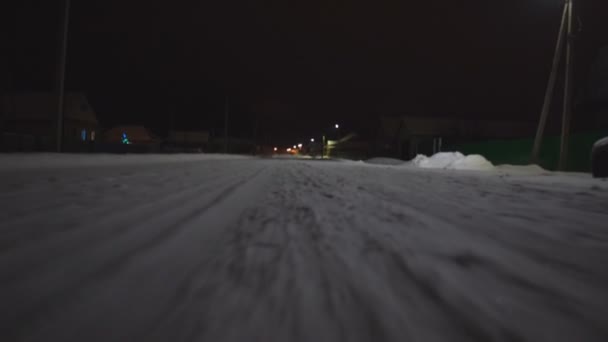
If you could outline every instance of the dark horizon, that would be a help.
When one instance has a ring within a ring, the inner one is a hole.
[[[102,2],[72,2],[68,49],[67,90],[85,91],[104,126],[125,123],[143,124],[157,131],[173,128],[199,128],[222,133],[225,96],[230,99],[230,135],[252,138],[257,124],[257,139],[284,142],[320,134],[338,121],[346,128],[364,132],[378,116],[400,114],[536,121],[540,111],[560,19],[561,1],[475,1],[465,4],[437,1],[409,3],[375,3],[371,6],[358,2],[345,4],[335,1],[309,2],[305,5],[288,5],[277,2],[253,3],[227,2],[209,4],[190,2],[170,3],[155,1],[125,3],[113,0]],[[6,12],[14,14],[6,23],[6,49],[3,91],[48,90],[53,88],[62,1],[23,1]],[[608,7],[606,0],[576,2],[576,11],[583,24],[576,43],[575,76],[575,103],[583,102],[591,65],[599,49],[608,44],[608,21],[604,20]],[[577,112],[573,120],[585,120]]]

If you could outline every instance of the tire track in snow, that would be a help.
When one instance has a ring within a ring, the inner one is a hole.
[[[181,215],[188,215],[188,211],[195,212],[199,209],[195,201],[200,198],[202,192],[212,190],[243,178],[237,174],[222,178],[210,184],[204,182],[194,188],[186,189],[165,196],[161,196],[127,210],[122,210],[117,213],[113,211],[107,213],[108,215],[94,222],[77,225],[68,230],[56,231],[49,238],[25,244],[17,244],[11,249],[0,252],[0,266],[2,276],[0,280],[6,282],[19,277],[19,274],[33,273],[42,268],[51,268],[49,263],[57,265],[68,262],[62,258],[71,257],[75,254],[104,245],[136,230],[145,230],[146,225],[154,225],[160,221],[165,221],[169,224]],[[170,204],[180,202],[185,203],[185,207],[179,207],[172,211],[166,211]],[[41,258],[42,254],[46,258]]]
[[[378,322],[378,327],[369,326],[369,339],[391,340],[412,339],[430,340],[437,337],[432,333],[420,331],[414,322],[421,319],[403,309],[410,306],[415,302],[426,307],[426,314],[451,331],[451,338],[457,340],[485,341],[490,339],[490,335],[478,326],[475,321],[466,320],[458,309],[449,305],[431,283],[424,281],[420,274],[416,274],[404,259],[403,251],[394,245],[393,236],[369,232],[370,228],[382,228],[378,226],[362,226],[350,215],[348,210],[337,209],[345,202],[352,201],[355,197],[351,191],[359,188],[351,186],[344,177],[319,171],[324,175],[317,178],[319,184],[314,188],[331,189],[331,183],[340,185],[339,191],[333,191],[332,202],[339,202],[333,206],[319,207],[319,215],[332,218],[327,229],[331,229],[332,224],[348,227],[345,238],[354,242],[355,248],[349,255],[344,253],[344,245],[326,249],[338,259],[352,272],[347,276],[354,285],[361,276],[356,273],[366,273],[368,279],[375,279],[386,287],[379,297],[373,290],[365,287],[346,286],[354,305],[360,310],[368,312],[366,320],[371,323]],[[327,194],[322,192],[308,198],[313,202],[321,200]],[[406,306],[393,308],[393,313],[387,316],[386,310],[395,302]],[[335,244],[335,235],[330,243]],[[382,212],[382,202],[378,209]],[[369,285],[368,281],[363,283]]]
[[[143,340],[150,341],[349,341],[430,341],[605,340],[606,329],[598,326],[605,315],[602,287],[605,271],[584,266],[595,278],[582,278],[538,262],[538,257],[518,249],[523,242],[540,256],[554,251],[579,265],[593,255],[604,261],[601,247],[572,260],[570,253],[584,252],[582,245],[569,252],[558,252],[550,233],[524,235],[526,212],[518,212],[526,203],[510,203],[518,193],[508,185],[451,174],[377,169],[333,163],[290,161],[257,161],[252,164],[243,163],[244,175],[263,166],[271,166],[198,216],[184,222],[176,234],[138,227],[117,240],[116,255],[91,265],[91,271],[56,286],[55,297],[45,299],[29,317],[36,320],[8,331],[26,340],[107,341]],[[487,197],[476,197],[474,186],[495,191]],[[90,253],[92,257],[112,251],[109,238],[104,248]],[[592,232],[600,232],[600,223],[582,219]],[[40,289],[30,283],[19,295],[28,296]],[[529,240],[549,242],[547,248],[530,244]],[[166,219],[185,219],[187,210]],[[470,212],[485,205],[485,211],[473,216]],[[564,204],[553,201],[546,206],[557,208]],[[86,257],[74,261],[87,266]],[[150,222],[158,221],[159,216],[151,215]],[[505,218],[498,214],[520,215]]]
[[[124,194],[117,195],[116,184],[144,185],[151,188],[155,184],[174,183],[182,178],[179,169],[169,170],[170,174],[164,175],[159,179],[158,171],[132,169],[128,172],[117,170],[110,176],[99,174],[100,170],[85,168],[81,170],[84,174],[93,173],[97,176],[87,175],[89,176],[78,175],[74,178],[63,175],[50,176],[56,180],[51,184],[37,180],[38,173],[30,175],[22,182],[30,182],[29,186],[35,188],[36,194],[17,192],[13,198],[0,198],[0,202],[6,206],[12,205],[24,212],[19,214],[4,212],[7,217],[6,222],[12,225],[18,224],[24,221],[32,221],[32,214],[46,215],[69,204],[70,197],[78,198],[80,203],[82,197],[96,204],[102,204],[111,203],[118,200],[124,200]],[[158,197],[175,192],[175,187],[160,188],[156,187],[154,194]],[[211,165],[201,164],[198,170],[208,173],[217,173],[222,172]],[[63,195],[75,193],[66,199]],[[112,208],[122,208],[118,205],[113,205]],[[158,193],[162,189],[165,193]],[[36,202],[43,204],[36,206]],[[49,196],[50,192],[54,196]],[[124,208],[124,202],[121,207]]]
[[[33,212],[25,217],[20,217],[16,219],[5,221],[5,231],[0,232],[2,239],[2,245],[0,245],[0,257],[12,249],[21,248],[25,245],[29,248],[35,248],[36,243],[48,244],[54,239],[58,239],[77,229],[86,231],[79,233],[86,233],[90,240],[96,240],[98,237],[92,238],[89,234],[101,234],[96,230],[112,221],[132,221],[128,224],[133,224],[142,219],[147,219],[158,211],[153,209],[179,199],[186,202],[198,197],[200,191],[204,191],[214,186],[204,182],[193,187],[183,187],[177,190],[163,189],[165,191],[146,197],[145,203],[140,200],[136,194],[127,195],[136,201],[134,202],[124,198],[114,198],[109,205],[102,203],[91,203],[92,209],[83,208],[77,209],[62,200],[55,206],[61,210],[38,211],[30,208]],[[101,217],[104,219],[91,222],[83,222],[83,217]],[[40,226],[41,218],[47,218],[46,222],[42,227]],[[208,175],[211,180],[218,175]],[[25,201],[21,201],[22,205],[26,207]],[[124,201],[129,205],[126,209]],[[59,230],[56,226],[62,226]]]
[[[531,295],[537,300],[542,300],[544,304],[537,303],[536,307],[545,308],[557,322],[562,320],[562,326],[578,331],[581,335],[600,336],[608,333],[602,326],[600,317],[606,316],[602,312],[601,305],[595,301],[593,295],[589,296],[584,292],[572,292],[574,288],[586,288],[596,294],[601,293],[603,286],[596,287],[592,285],[580,283],[567,278],[556,269],[555,273],[551,272],[543,266],[537,264],[531,269],[536,269],[537,275],[529,274],[523,274],[516,267],[510,267],[506,269],[499,263],[487,264],[484,268],[490,271],[489,277],[493,279],[500,279],[504,282],[526,290],[520,293],[520,299],[525,295]],[[472,221],[462,221],[455,220],[454,210],[442,208],[444,202],[453,206],[457,203],[466,204],[461,202],[433,200],[434,206],[424,206],[430,201],[424,200],[423,195],[435,196],[432,188],[422,193],[412,192],[412,196],[403,197],[403,191],[379,188],[363,177],[355,177],[350,180],[357,184],[364,183],[370,192],[370,196],[384,205],[379,205],[378,209],[371,212],[385,212],[382,207],[400,207],[404,217],[416,217],[426,222],[423,226],[432,227],[440,234],[450,233],[456,240],[465,241],[469,240],[478,241],[479,245],[475,249],[489,242],[494,244],[494,254],[501,250],[503,255],[523,266],[531,260],[535,264],[534,258],[528,260],[525,253],[520,254],[510,246],[494,241],[495,237],[487,234],[487,224],[496,220],[491,216],[483,215]],[[575,311],[578,315],[578,328],[574,328],[574,324],[567,323]],[[540,290],[523,284],[533,284],[541,279],[544,287]],[[442,252],[440,245],[433,247],[431,242],[430,251]],[[355,198],[356,194],[342,194],[347,198]],[[467,223],[476,229],[464,229]],[[391,246],[390,241],[384,241],[383,246]],[[569,335],[563,333],[561,338],[567,340]],[[449,239],[449,235],[441,237],[441,241]],[[408,246],[405,239],[399,246]],[[585,307],[588,312],[580,311],[579,307]],[[420,248],[416,248],[416,254],[421,255]],[[557,284],[549,282],[562,278]],[[480,315],[464,315],[473,317],[482,316],[482,312]],[[500,330],[503,335],[509,331]],[[333,174],[334,179],[341,176]],[[467,242],[465,245],[476,246]],[[500,312],[496,307],[493,312]],[[434,267],[441,266],[436,262]],[[490,256],[486,254],[481,258]],[[327,179],[327,176],[319,179]],[[452,244],[452,248],[458,244]]]
[[[152,236],[143,241],[125,241],[123,251],[107,260],[97,260],[102,264],[88,264],[90,271],[86,272],[68,284],[63,284],[61,288],[37,300],[27,311],[14,313],[13,317],[6,317],[2,320],[14,322],[12,335],[17,336],[22,332],[27,331],[27,326],[35,323],[50,312],[63,305],[80,290],[120,272],[122,266],[140,254],[162,245],[181,232],[182,227],[188,222],[202,215],[211,208],[220,204],[240,187],[256,178],[264,169],[258,168],[252,173],[247,172],[244,176],[236,177],[237,181],[224,186],[206,201],[204,205],[200,206],[194,211],[176,220],[171,220],[171,225],[157,232]],[[121,250],[115,244],[120,241],[115,241],[113,247],[109,250]],[[24,326],[15,322],[29,322]],[[94,255],[102,256],[102,252]],[[53,273],[52,278],[58,275]],[[47,265],[47,269],[53,268]]]
[[[197,268],[201,265],[209,265],[209,261],[222,252],[224,247],[220,242],[223,236],[233,228],[228,224],[253,203],[257,203],[260,196],[271,182],[270,174],[264,170],[265,163],[257,167],[261,174],[240,186],[232,194],[216,205],[211,207],[200,217],[187,223],[187,227],[182,228],[183,233],[168,240],[159,248],[147,251],[136,256],[129,262],[124,264],[120,273],[93,284],[79,291],[80,300],[72,300],[69,306],[61,310],[61,315],[50,316],[45,325],[34,330],[39,333],[31,340],[45,340],[45,336],[55,336],[62,340],[73,340],[73,334],[78,334],[78,340],[97,341],[150,340],[167,341],[161,338],[153,339],[144,338],[152,327],[159,327],[167,313],[179,307],[180,292],[186,290],[184,282],[199,275]],[[128,302],[130,306],[121,308],[110,304],[116,298],[122,298]],[[80,322],[70,335],[62,328],[75,322]],[[95,335],[97,329],[108,331],[101,336]],[[116,329],[128,321],[129,327],[122,329]],[[173,329],[174,333],[182,332],[187,328]],[[97,308],[89,313],[87,308]],[[172,267],[157,267],[170,265]],[[149,299],[155,300],[150,303]]]
[[[341,322],[332,320],[317,329],[311,328],[319,323],[315,319],[306,330],[304,322],[312,320],[309,307],[320,300],[316,297],[303,297],[301,280],[312,285],[317,278],[326,286],[330,285],[330,272],[324,270],[318,243],[321,236],[315,227],[319,224],[314,217],[314,212],[299,202],[297,189],[293,188],[293,170],[282,167],[280,171],[276,171],[272,188],[267,199],[243,214],[230,235],[226,237],[217,256],[203,265],[186,284],[188,296],[181,299],[177,308],[159,322],[158,328],[141,338],[148,340],[207,340],[238,341],[244,338],[252,340],[311,340],[304,337],[318,330],[327,331],[333,326],[339,326]],[[268,323],[273,320],[282,324],[275,330],[269,331]],[[337,329],[343,331],[330,335],[338,337],[324,340],[339,341],[345,329]],[[238,330],[231,332],[225,328],[229,326],[239,326]],[[321,301],[322,306],[328,301]],[[323,268],[317,271],[318,266]]]

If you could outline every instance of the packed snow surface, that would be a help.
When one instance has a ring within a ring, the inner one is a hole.
[[[518,165],[502,164],[504,165],[499,165],[494,168],[498,171],[501,171],[505,173],[516,174],[537,174],[537,175],[550,173],[551,171],[546,170],[539,166],[534,164],[526,165]]]
[[[242,159],[247,157],[240,156],[217,154],[67,154],[45,153],[28,154],[26,153],[11,153],[9,154],[0,154],[0,170],[8,170],[38,168],[66,168],[82,166],[127,165],[136,165],[186,161],[190,162],[198,160],[229,159]]]
[[[197,155],[171,156],[59,156],[47,155],[0,156],[0,304],[0,341],[368,341],[608,341],[608,183],[583,174],[496,171],[478,172],[311,160],[289,160]]]

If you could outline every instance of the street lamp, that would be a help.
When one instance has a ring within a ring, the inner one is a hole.
[[[316,141],[314,140],[316,139],[312,138],[310,139],[311,143],[314,143]]]
[[[335,124],[335,128],[338,129],[340,128],[339,124]]]
[[[300,150],[303,146],[303,145],[301,142],[299,145],[298,143],[298,147]]]

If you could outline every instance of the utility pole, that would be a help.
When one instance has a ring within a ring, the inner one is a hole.
[[[568,14],[567,36],[565,70],[564,100],[563,105],[562,126],[560,150],[560,157],[558,169],[564,171],[567,166],[570,125],[572,113],[572,90],[573,72],[572,67],[573,38],[573,0],[567,0]]]
[[[56,87],[57,99],[57,117],[56,146],[57,152],[62,152],[63,124],[63,118],[65,95],[65,72],[66,68],[67,46],[69,23],[70,0],[64,0],[64,9],[61,36],[60,42],[59,59],[57,65],[57,83]]]
[[[326,137],[324,134],[322,137],[322,159],[324,159],[326,154]]]
[[[2,68],[4,69],[5,81],[1,90],[0,95],[5,95],[8,102],[7,107],[3,108],[0,107],[0,152],[4,147],[5,119],[9,111],[13,110],[13,100],[14,98],[12,93],[13,87],[12,65],[13,47],[11,43],[10,49],[5,55],[5,59],[3,62]],[[5,32],[7,41],[8,39],[8,28]]]
[[[258,135],[259,121],[260,119],[258,113],[254,113],[253,134],[254,154],[254,155],[257,154],[258,150],[259,143],[258,140]]]
[[[227,95],[225,97],[224,119],[224,153],[228,153],[228,126],[229,106],[229,99]]]
[[[536,134],[531,159],[531,163],[538,163],[542,141],[551,104],[553,100],[553,96],[560,64],[563,47],[563,43],[566,30],[566,23],[568,12],[567,4],[564,8],[561,21],[558,37],[554,55],[552,67],[548,83],[545,94],[541,115]]]
[[[565,0],[564,8],[554,56],[552,68],[547,87],[540,119],[537,129],[531,157],[531,161],[536,164],[539,160],[539,157],[543,136],[550,107],[553,101],[553,96],[560,64],[561,56],[564,45],[564,36],[566,41],[565,56],[565,69],[563,106],[561,130],[560,152],[558,169],[563,171],[567,167],[569,136],[572,111],[573,51],[574,40],[573,31],[573,0]]]

